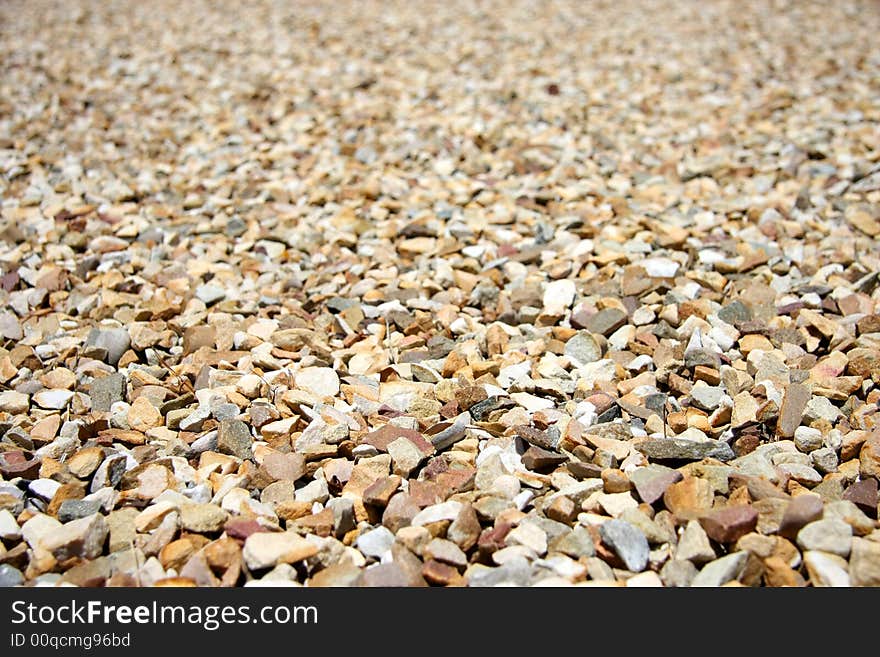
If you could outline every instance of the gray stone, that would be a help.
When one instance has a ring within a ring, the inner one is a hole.
[[[94,352],[94,357],[98,358],[111,365],[117,365],[122,355],[130,348],[131,342],[128,331],[123,328],[93,328],[88,335],[85,343],[86,353]]]
[[[710,412],[719,407],[725,395],[724,389],[719,386],[711,386],[706,384],[702,381],[697,381],[690,393],[692,402],[694,406],[705,411]]]
[[[655,439],[647,439],[635,444],[635,448],[650,459],[663,460],[684,460],[697,461],[706,458],[712,458],[723,461],[728,461],[734,458],[735,454],[728,444],[722,441],[716,440],[697,441],[673,438],[657,438]]]
[[[671,588],[678,587],[690,587],[698,572],[697,568],[691,561],[674,559],[666,562],[660,571],[660,578],[664,585]]]
[[[217,437],[217,450],[221,453],[232,455],[244,460],[252,457],[252,452],[251,447],[253,440],[249,428],[243,421],[234,419],[228,419],[220,422]]]
[[[586,318],[585,327],[592,333],[599,334],[607,337],[627,322],[627,314],[623,311],[617,308],[605,308]]]
[[[389,551],[395,540],[394,534],[384,526],[380,526],[357,537],[356,546],[365,556],[372,557],[379,559]]]
[[[577,365],[585,365],[600,360],[602,356],[602,350],[598,343],[589,331],[580,331],[567,340],[563,353]]]
[[[196,287],[195,293],[196,297],[208,306],[220,301],[226,297],[226,292],[224,288],[218,285],[204,284]]]
[[[334,531],[336,537],[341,539],[344,535],[356,527],[356,519],[355,515],[354,504],[351,499],[343,497],[330,498],[326,503],[326,507],[332,510]]]
[[[636,572],[641,572],[647,565],[649,554],[649,547],[647,539],[642,531],[628,522],[616,519],[604,522],[599,528],[600,535],[604,543],[616,553],[629,571]]]
[[[845,522],[836,518],[832,518],[812,522],[803,527],[797,534],[797,543],[803,550],[820,551],[838,555],[845,558],[849,555],[852,545],[852,528]]]
[[[655,463],[645,467],[638,468],[630,473],[629,478],[641,500],[648,504],[652,504],[661,498],[670,485],[681,480],[683,475],[678,471]]]
[[[195,432],[201,431],[205,423],[211,416],[211,409],[206,404],[198,407],[190,413],[179,422],[179,427],[182,431]]]
[[[523,557],[516,557],[509,560],[503,565],[496,568],[481,568],[468,571],[467,575],[468,585],[472,587],[485,587],[508,586],[524,587],[531,583],[532,573],[532,568],[528,560]]]
[[[823,474],[829,474],[838,470],[839,460],[836,451],[829,447],[823,447],[812,452],[810,455],[813,465],[817,471]]]
[[[718,318],[727,323],[733,325],[751,320],[753,317],[751,310],[739,300],[734,300],[719,310],[717,314]]]
[[[126,379],[124,375],[120,373],[113,373],[103,377],[93,379],[89,388],[89,394],[91,401],[93,411],[109,411],[113,403],[125,400],[126,390]]]
[[[57,511],[57,519],[63,523],[82,518],[98,513],[101,507],[101,503],[96,500],[81,500],[67,499],[62,502]]]
[[[744,572],[748,558],[748,552],[740,551],[725,556],[709,563],[700,571],[691,583],[691,587],[717,587],[738,579]]]
[[[13,566],[9,564],[0,564],[0,588],[5,588],[18,586],[24,583],[24,578],[21,572]]]
[[[717,556],[713,548],[705,531],[698,520],[690,520],[678,541],[675,553],[675,558],[680,561],[690,561],[698,565],[714,560]]]
[[[124,455],[117,454],[106,457],[98,467],[93,475],[89,491],[93,493],[104,487],[115,487],[119,482],[126,471],[127,459]]]
[[[579,559],[582,557],[591,557],[595,555],[595,546],[591,534],[585,527],[578,525],[573,528],[570,532],[551,541],[548,548],[550,552],[560,552],[574,559]]]
[[[813,396],[807,404],[805,408],[803,418],[807,423],[811,423],[817,420],[825,420],[833,424],[842,413],[828,398],[820,396]]]
[[[211,408],[211,414],[218,422],[223,420],[234,419],[238,417],[241,411],[235,404],[229,403],[221,403]]]

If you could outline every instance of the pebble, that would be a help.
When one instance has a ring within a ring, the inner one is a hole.
[[[242,556],[249,570],[261,570],[283,564],[292,564],[314,556],[318,551],[317,545],[291,531],[277,533],[263,532],[252,533],[246,538],[242,552]]]
[[[740,551],[732,553],[706,564],[693,579],[691,583],[691,587],[718,587],[740,578],[745,570],[748,559],[748,553]]]
[[[217,450],[221,453],[231,455],[241,459],[246,459],[251,458],[253,438],[247,425],[242,421],[234,419],[228,419],[220,422],[217,437]]]
[[[841,520],[832,518],[814,521],[804,526],[797,534],[797,544],[804,550],[813,550],[835,554],[844,558],[849,555],[852,544],[852,527]]]
[[[701,517],[699,521],[709,538],[719,543],[733,543],[743,536],[751,532],[757,527],[758,514],[750,505],[731,505],[720,509],[714,509]]]
[[[647,566],[649,555],[649,547],[647,539],[640,530],[628,522],[617,519],[605,521],[598,529],[603,542],[619,557],[627,569],[633,572],[641,572]]]

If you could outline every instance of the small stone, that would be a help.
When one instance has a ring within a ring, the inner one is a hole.
[[[845,558],[849,555],[852,545],[852,528],[846,523],[838,519],[826,519],[812,522],[803,527],[797,534],[797,545],[804,550],[820,551],[838,555]]]
[[[669,485],[664,494],[663,499],[667,509],[677,517],[682,520],[696,519],[710,509],[714,500],[714,495],[711,485],[705,479],[687,476],[682,481]]]
[[[304,476],[306,471],[305,459],[303,455],[298,453],[284,453],[272,451],[264,457],[262,465],[269,477],[275,481],[288,481],[295,482]]]
[[[629,478],[641,500],[649,505],[662,498],[667,488],[682,479],[682,475],[679,471],[661,466],[650,466],[636,469],[630,474]]]
[[[535,524],[530,522],[523,522],[508,533],[505,541],[507,546],[514,545],[520,545],[529,549],[539,556],[545,554],[547,550],[547,534]]]
[[[627,569],[633,572],[641,572],[647,565],[649,554],[649,547],[647,539],[641,531],[626,521],[615,519],[604,522],[599,528],[600,535],[604,543],[615,552]]]
[[[805,486],[811,488],[822,482],[823,478],[814,468],[795,462],[787,462],[777,465],[778,469],[800,484]]]
[[[132,507],[125,507],[111,512],[106,518],[109,531],[109,539],[108,552],[112,553],[131,548],[137,532],[135,525],[135,519],[139,514],[138,510]]]
[[[859,453],[860,469],[860,475],[863,477],[869,477],[880,478],[880,432],[875,431],[863,444]]]
[[[5,390],[0,393],[0,410],[14,415],[25,414],[28,412],[30,405],[30,398],[26,394],[11,390]]]
[[[560,279],[548,283],[545,288],[543,295],[543,312],[548,315],[553,316],[559,316],[563,315],[573,302],[576,294],[576,289],[574,281],[567,279]]]
[[[790,438],[794,436],[794,432],[801,423],[807,403],[811,400],[810,388],[803,384],[793,383],[786,389],[780,409],[776,432],[781,438]]]
[[[385,527],[381,526],[360,535],[357,539],[356,546],[365,556],[380,559],[389,552],[395,539],[394,534]]]
[[[4,541],[17,541],[21,536],[21,529],[12,513],[7,509],[0,509],[0,538]]]
[[[602,357],[602,351],[598,343],[589,331],[580,331],[572,336],[566,343],[564,351],[565,355],[577,365],[580,366],[599,361]]]
[[[24,583],[24,577],[20,571],[12,565],[4,563],[5,564],[0,564],[0,588],[6,588],[19,586]]]
[[[403,436],[393,441],[387,445],[387,450],[392,459],[393,473],[406,479],[421,463],[425,458],[425,454],[408,439]]]
[[[179,507],[181,526],[188,531],[199,533],[212,533],[221,531],[228,518],[228,512],[213,504],[203,503],[186,503]]]
[[[728,444],[722,441],[714,440],[700,441],[676,438],[658,438],[643,440],[635,444],[635,448],[651,460],[681,460],[698,461],[708,457],[723,461],[728,461],[735,458],[735,454]]]
[[[705,531],[697,520],[690,520],[687,524],[679,539],[675,552],[675,557],[677,560],[690,561],[698,565],[714,560],[717,556],[713,548]]]
[[[93,379],[89,386],[89,393],[93,411],[109,411],[112,405],[117,402],[124,401],[126,392],[126,379],[124,375],[119,373],[111,373],[111,374],[98,378]]]
[[[467,565],[467,558],[464,552],[452,541],[439,538],[433,538],[427,545],[424,550],[424,554],[425,558],[429,558],[456,567],[463,567]]]
[[[749,505],[731,505],[726,507],[712,510],[700,518],[700,523],[708,536],[719,543],[732,543],[755,529],[758,519],[758,513]]]
[[[568,457],[535,445],[529,445],[528,449],[524,452],[521,458],[523,464],[527,469],[538,472],[553,468],[562,463],[568,462]]]
[[[803,560],[806,567],[811,585],[815,587],[850,587],[851,583],[846,560],[836,555],[818,551],[806,551],[803,556]]]
[[[794,440],[795,444],[800,451],[805,453],[809,453],[821,448],[824,442],[822,432],[817,429],[801,426],[794,431]]]
[[[65,524],[52,532],[40,541],[40,545],[54,556],[56,560],[60,562],[72,557],[79,557],[87,559],[93,559],[101,555],[109,530],[108,526],[103,516],[99,514],[94,515],[74,520]]]
[[[671,588],[690,587],[698,572],[696,566],[690,561],[675,559],[666,562],[659,573],[664,586]]]
[[[741,551],[730,554],[711,562],[704,566],[691,583],[691,587],[718,587],[729,582],[736,580],[742,575],[745,570],[748,559],[748,552]]]
[[[164,425],[164,419],[157,408],[151,403],[147,397],[142,395],[137,398],[130,406],[127,416],[128,422],[131,429],[145,433],[151,429],[160,426]]]
[[[231,455],[241,459],[247,459],[252,458],[251,446],[253,441],[249,428],[243,421],[235,419],[228,419],[220,422],[217,437],[217,450],[221,453]]]
[[[207,284],[196,286],[195,296],[206,305],[209,306],[225,298],[226,296],[226,292],[224,288],[217,285]]]
[[[278,533],[260,532],[250,534],[245,541],[242,555],[248,568],[252,570],[260,570],[273,567],[283,563],[293,564],[313,556],[318,553],[318,547],[310,541],[291,531]]]
[[[867,515],[872,517],[876,517],[880,500],[880,496],[878,496],[878,483],[876,479],[872,478],[867,478],[854,483],[844,492],[843,499],[853,503]]]
[[[623,311],[617,308],[606,308],[587,318],[585,327],[589,332],[606,336],[610,335],[626,323],[627,319],[627,314]]]
[[[204,347],[211,349],[215,348],[217,331],[215,327],[208,325],[198,325],[188,327],[184,330],[183,339],[183,351],[185,355],[191,354]]]
[[[475,545],[479,537],[481,531],[481,527],[476,512],[470,504],[463,504],[456,518],[451,523],[447,529],[446,537],[457,545],[465,552]]]
[[[778,557],[770,557],[764,560],[764,580],[767,586],[772,587],[802,587],[807,585],[803,577],[787,563],[782,559]]]
[[[601,493],[596,496],[596,501],[608,515],[616,519],[627,510],[638,508],[638,503],[629,492],[612,494]]]
[[[90,331],[85,344],[86,353],[94,353],[96,357],[111,365],[116,366],[122,356],[131,347],[131,340],[128,331],[122,328],[103,329],[95,328]]]
[[[32,397],[32,401],[41,408],[55,410],[60,410],[65,409],[75,393],[72,391],[64,389],[52,389],[48,390],[42,390],[36,393]]]
[[[60,505],[57,511],[57,517],[60,522],[65,523],[90,516],[99,512],[101,504],[98,500],[66,499]]]
[[[794,498],[786,507],[779,526],[778,534],[792,540],[796,539],[799,531],[805,526],[821,518],[823,513],[823,501],[818,495],[806,494]]]
[[[880,587],[880,542],[859,538],[853,538],[849,566],[850,582],[852,586],[865,587]]]
[[[307,367],[298,371],[294,378],[295,385],[299,388],[311,393],[322,399],[336,396],[340,389],[340,383],[338,375],[332,368],[322,367]]]
[[[702,381],[698,381],[692,388],[690,393],[692,402],[696,407],[708,412],[712,411],[719,407],[725,396],[724,389],[718,386],[712,386],[708,385]]]

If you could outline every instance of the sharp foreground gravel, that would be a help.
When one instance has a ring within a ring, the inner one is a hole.
[[[361,2],[39,1],[0,3],[0,585],[393,586],[880,586],[878,487],[880,466],[880,5],[872,1]]]

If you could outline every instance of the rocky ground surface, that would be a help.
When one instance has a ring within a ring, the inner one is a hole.
[[[0,4],[0,585],[388,586],[595,585],[644,586],[879,586],[880,398],[880,9],[875,2],[454,2],[49,2],[33,0]]]

